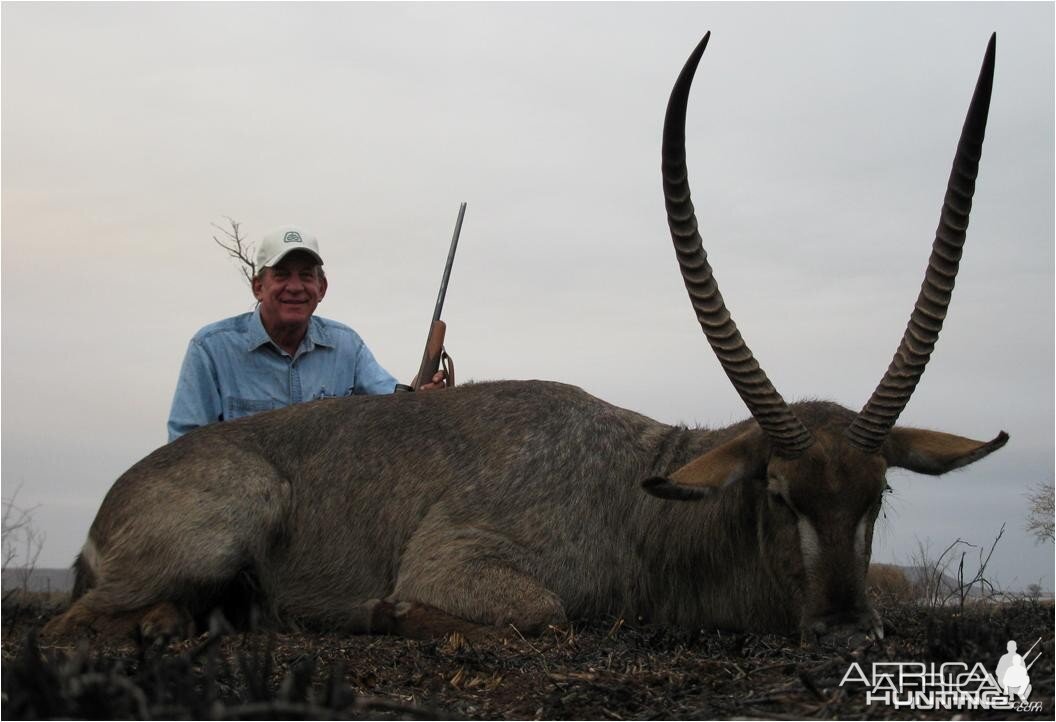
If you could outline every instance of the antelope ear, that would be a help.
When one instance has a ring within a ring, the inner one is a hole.
[[[889,466],[902,468],[924,474],[939,475],[975,462],[1004,446],[1010,437],[1003,430],[991,441],[983,442],[946,433],[905,427],[894,427],[882,446],[882,453]]]
[[[712,495],[725,486],[752,478],[765,477],[768,454],[764,438],[756,429],[744,433],[708,451],[666,477],[652,477],[642,482],[642,487],[647,493],[660,498],[676,500],[688,500],[704,498]]]

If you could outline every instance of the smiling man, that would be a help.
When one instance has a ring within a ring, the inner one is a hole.
[[[397,381],[376,360],[359,335],[348,326],[313,314],[325,296],[328,284],[316,238],[301,227],[285,226],[267,234],[258,245],[252,289],[258,303],[254,311],[213,323],[201,329],[191,340],[181,369],[168,421],[169,442],[197,427],[320,398],[358,394],[384,394],[393,392]],[[445,387],[442,370],[422,390]]]

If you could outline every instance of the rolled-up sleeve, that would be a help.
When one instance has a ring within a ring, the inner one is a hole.
[[[197,339],[192,339],[188,346],[181,368],[168,420],[168,441],[172,441],[193,429],[222,420],[222,404],[217,373],[215,366],[205,349]]]

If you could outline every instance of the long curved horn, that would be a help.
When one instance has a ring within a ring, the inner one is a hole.
[[[794,414],[770,382],[742,338],[723,301],[704,251],[690,194],[685,149],[685,124],[688,95],[697,66],[710,37],[710,32],[705,35],[687,61],[672,90],[665,119],[662,152],[662,172],[668,222],[682,275],[699,323],[728,377],[755,419],[768,436],[774,451],[785,458],[795,458],[814,441],[811,434]]]
[[[934,348],[945,317],[953,289],[968,225],[992,90],[996,40],[996,33],[991,36],[960,137],[924,281],[902,340],[883,378],[867,403],[845,433],[851,443],[863,451],[876,452],[910,399]]]

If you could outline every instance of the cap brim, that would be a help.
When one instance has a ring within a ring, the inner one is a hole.
[[[299,246],[291,248],[285,248],[264,263],[262,267],[272,267],[279,263],[284,258],[292,253],[305,253],[314,257],[319,264],[323,265],[324,261],[318,253],[310,248],[303,246]]]

